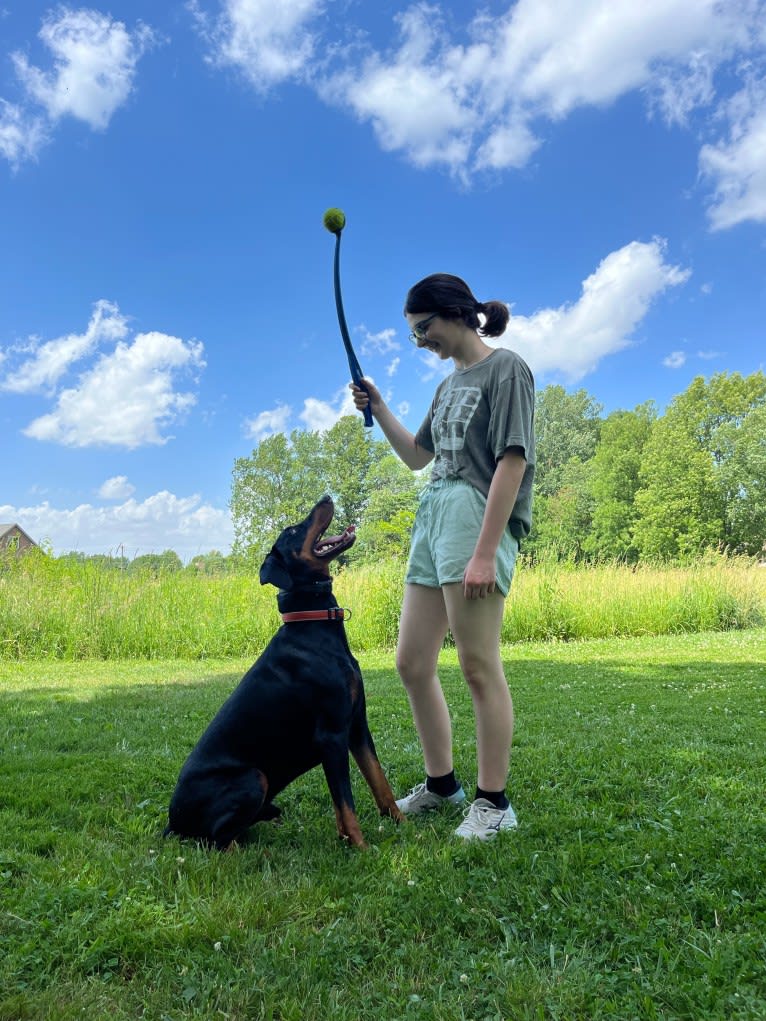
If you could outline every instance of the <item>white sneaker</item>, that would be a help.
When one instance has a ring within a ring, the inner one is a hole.
[[[395,802],[402,813],[415,815],[427,812],[448,804],[459,805],[465,800],[465,793],[461,785],[453,794],[446,796],[441,796],[428,790],[425,783],[421,783],[412,788],[406,796]]]
[[[464,839],[472,839],[489,840],[495,838],[500,831],[516,828],[518,824],[515,813],[510,805],[505,809],[498,809],[489,801],[483,798],[479,798],[472,803],[462,823],[455,831],[455,835]]]

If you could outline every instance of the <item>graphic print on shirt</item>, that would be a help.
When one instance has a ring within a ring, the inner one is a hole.
[[[463,449],[467,430],[480,402],[482,390],[478,387],[462,387],[454,386],[442,394],[432,420],[432,435],[435,451],[435,458],[432,476],[433,480],[458,477],[456,453]]]

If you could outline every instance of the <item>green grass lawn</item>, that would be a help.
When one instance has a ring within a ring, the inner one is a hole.
[[[359,773],[352,773],[360,821],[372,848],[362,853],[340,846],[321,770],[305,776],[280,796],[284,822],[256,827],[248,844],[223,855],[161,837],[167,803],[183,758],[248,664],[244,662],[0,662],[0,1021],[79,1019],[342,1021],[533,1019],[730,1021],[766,1017],[766,631],[510,646],[503,650],[518,715],[510,791],[521,826],[489,845],[463,845],[451,837],[457,818],[447,813],[401,826],[379,819]],[[390,653],[363,655],[371,725],[382,761],[397,794],[423,779],[414,731]],[[475,783],[472,714],[453,651],[444,652],[442,676],[454,714],[458,773],[469,788]]]

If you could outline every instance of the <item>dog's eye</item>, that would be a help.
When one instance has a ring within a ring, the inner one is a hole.
[[[293,527],[289,529],[289,535],[293,535],[297,534],[298,530],[297,528]]]

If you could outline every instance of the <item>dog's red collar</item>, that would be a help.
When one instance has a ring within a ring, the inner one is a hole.
[[[322,610],[314,610],[290,612],[281,614],[282,621],[286,623],[301,621],[314,621],[318,620],[341,621],[345,619],[350,619],[352,614],[350,610],[342,607],[332,607]]]

